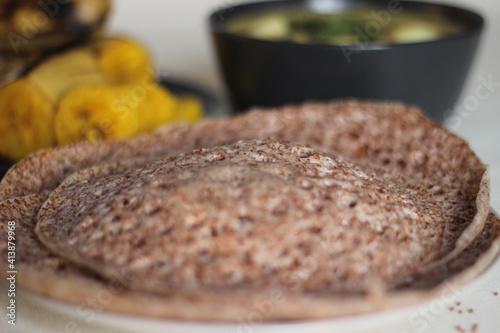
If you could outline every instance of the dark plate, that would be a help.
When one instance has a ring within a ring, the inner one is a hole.
[[[12,165],[12,162],[6,160],[2,158],[0,158],[0,179],[2,179],[4,175],[7,171]]]
[[[213,95],[202,88],[192,84],[165,77],[160,77],[159,82],[175,95],[182,96],[189,95],[199,97],[203,104],[206,116],[211,117],[222,117],[228,115],[227,107],[217,98]],[[13,163],[0,157],[0,181]]]

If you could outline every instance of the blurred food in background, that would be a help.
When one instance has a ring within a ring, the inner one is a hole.
[[[459,99],[479,44],[484,25],[482,15],[461,7],[431,3],[423,1],[347,0],[281,0],[277,1],[254,1],[222,6],[210,15],[210,25],[213,44],[231,105],[233,113],[245,112],[255,106],[272,108],[288,104],[298,104],[308,101],[329,101],[337,99],[354,98],[365,100],[396,101],[420,107],[429,117],[438,122],[442,122],[448,111],[454,109]]]
[[[155,66],[145,48],[137,42],[125,37],[102,37],[102,26],[109,13],[110,1],[85,0],[65,1],[63,6],[54,0],[53,17],[47,16],[47,26],[44,25],[14,52],[1,58],[0,87],[0,156],[14,162],[40,149],[83,140],[99,140],[132,137],[150,132],[163,125],[176,122],[195,122],[203,117],[202,102],[195,97],[175,97],[157,81]],[[47,10],[37,1],[9,1],[0,4],[0,16],[10,18],[0,25],[2,54],[12,43],[12,31],[23,33],[23,22],[37,22]],[[67,28],[82,26],[81,30]]]
[[[427,11],[415,11],[402,12],[393,16],[379,28],[374,31],[366,31],[366,26],[374,22],[374,14],[378,8],[367,6],[361,9],[353,9],[340,13],[321,13],[300,9],[276,10],[262,13],[242,15],[228,20],[227,27],[228,31],[250,37],[269,40],[299,43],[313,43],[343,45],[350,45],[362,42],[393,43],[408,43],[428,41],[446,37],[460,32],[462,27],[459,23],[451,20],[438,13]]]
[[[0,5],[0,84],[14,78],[46,55],[69,45],[82,42],[90,38],[102,35],[105,23],[111,11],[111,0],[52,0],[48,1],[28,0],[1,0]]]

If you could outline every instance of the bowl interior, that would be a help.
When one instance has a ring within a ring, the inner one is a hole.
[[[430,40],[423,43],[434,42],[439,40],[459,37],[470,33],[474,33],[481,29],[484,24],[482,16],[467,9],[446,5],[416,1],[376,0],[276,0],[272,1],[263,1],[249,3],[226,7],[218,10],[211,14],[210,19],[211,31],[237,36],[239,38],[254,39],[271,43],[297,44],[293,42],[283,41],[273,41],[250,37],[231,32],[227,30],[227,25],[228,21],[251,14],[252,15],[274,11],[283,10],[305,10],[316,13],[339,13],[362,8],[372,8],[376,10],[387,11],[390,13],[397,8],[401,9],[401,12],[411,10],[417,12],[430,13],[439,15],[446,19],[452,20],[460,25],[461,31],[436,40]],[[381,44],[389,44],[393,46],[400,45],[406,45],[412,43],[371,43],[368,48],[379,48]],[[330,44],[321,44],[330,47],[341,47],[340,45]],[[300,43],[300,45],[308,45],[308,43]]]

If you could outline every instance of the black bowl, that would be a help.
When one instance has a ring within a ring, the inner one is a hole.
[[[376,0],[282,0],[242,4],[217,10],[210,17],[210,24],[217,54],[234,112],[242,112],[253,106],[271,107],[311,100],[330,100],[340,98],[354,98],[375,100],[396,101],[418,106],[435,121],[442,121],[445,113],[453,108],[459,97],[475,54],[484,22],[481,16],[468,10],[449,6],[412,1]],[[312,10],[317,3],[341,10],[364,5],[380,7],[387,10],[396,4],[405,10],[422,10],[436,12],[463,24],[463,32],[440,39],[418,43],[392,44],[363,43],[348,46],[269,41],[247,37],[228,32],[225,27],[226,21],[239,15],[276,9],[303,8]]]

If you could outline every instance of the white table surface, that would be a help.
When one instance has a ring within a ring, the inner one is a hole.
[[[220,7],[243,2],[239,0],[116,0],[116,10],[109,29],[114,33],[121,33],[138,38],[150,49],[163,74],[197,84],[223,98],[224,90],[217,68],[207,27],[207,13]],[[500,259],[495,265],[471,285],[457,290],[456,297],[446,301],[446,308],[436,307],[436,302],[410,309],[402,314],[393,314],[400,319],[389,321],[385,327],[375,325],[372,329],[358,330],[360,326],[343,326],[342,332],[446,333],[459,332],[473,332],[474,324],[478,324],[477,333],[500,333],[500,298],[492,295],[494,291],[500,292]],[[67,324],[77,319],[63,310],[68,306],[55,303],[49,307],[43,302],[26,301],[19,309],[19,319],[17,327],[7,326],[3,317],[0,321],[0,332],[32,333],[59,332],[176,332],[245,332],[241,326],[208,326],[204,328],[154,322],[145,326],[143,321],[134,322],[124,317],[117,317],[110,321],[123,328],[117,329],[100,322],[89,325],[83,324],[68,328]],[[500,85],[488,98],[480,101],[477,107],[469,111],[467,116],[461,116],[449,124],[453,131],[468,140],[481,159],[491,167],[492,207],[500,212]],[[441,0],[440,3],[459,4],[478,11],[486,17],[487,25],[477,57],[461,100],[474,95],[481,78],[490,77],[495,82],[500,82],[500,1],[494,0]],[[252,332],[338,332],[327,322],[308,327],[296,326],[269,327],[265,326],[252,327]],[[448,311],[451,306],[455,307],[454,311]],[[472,314],[467,309],[475,309]],[[101,319],[110,324],[108,319]],[[455,305],[458,300],[461,306]]]

